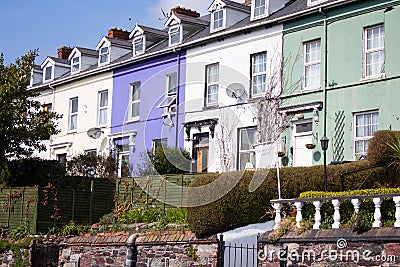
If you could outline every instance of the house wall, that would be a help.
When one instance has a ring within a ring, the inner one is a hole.
[[[110,132],[111,116],[111,102],[113,90],[112,76],[112,72],[104,72],[104,73],[96,75],[63,85],[57,86],[53,104],[54,110],[63,115],[63,118],[59,120],[59,125],[60,133],[51,137],[50,146],[54,149],[51,158],[56,159],[56,154],[67,153],[67,158],[82,153],[88,149],[97,149],[98,153],[107,155],[109,153],[108,149],[109,145],[107,136]],[[108,90],[108,126],[101,127],[102,132],[100,137],[97,139],[90,138],[86,133],[90,128],[97,127],[98,105],[98,92]],[[69,131],[69,113],[70,99],[78,96],[78,108],[77,129],[73,131]]]
[[[163,138],[167,138],[168,147],[179,147],[183,148],[183,121],[185,94],[185,81],[186,65],[185,52],[174,53],[138,64],[133,64],[127,67],[119,69],[114,72],[113,80],[114,86],[112,120],[112,135],[128,137],[127,132],[136,131],[135,144],[134,150],[129,152],[132,174],[137,174],[137,165],[142,163],[142,155],[148,150],[152,149],[152,140]],[[179,89],[177,105],[177,115],[172,115],[173,127],[165,125],[166,121],[161,117],[165,110],[157,107],[160,103],[165,98],[167,85],[166,76],[173,73],[178,73],[178,68],[180,73],[179,84]],[[128,118],[131,84],[137,82],[141,82],[139,120],[131,121]],[[122,141],[116,138],[117,144],[121,144]]]
[[[222,139],[226,140],[229,139],[232,144],[232,156],[235,160],[229,170],[237,169],[237,159],[238,129],[252,126],[256,126],[256,111],[252,108],[254,101],[249,100],[249,96],[251,63],[251,55],[257,53],[267,51],[267,69],[272,70],[280,66],[274,66],[275,59],[281,56],[282,26],[275,26],[268,29],[255,30],[250,33],[228,38],[221,41],[209,43],[204,46],[189,49],[187,55],[187,71],[186,73],[187,81],[185,111],[185,123],[207,119],[218,118],[220,125],[224,125],[228,128],[233,129],[232,134]],[[205,107],[205,93],[206,65],[219,63],[219,82],[218,107]],[[222,170],[221,163],[219,144],[218,138],[210,138],[208,161],[208,172],[217,172]],[[238,100],[227,95],[226,88],[233,83],[240,83],[245,89],[246,93]],[[193,144],[190,140],[185,142],[185,149],[193,153]],[[191,128],[190,139],[195,134],[200,133],[199,129]],[[208,126],[201,127],[201,132],[210,132]],[[270,74],[267,70],[267,76]]]
[[[400,11],[398,7],[384,14],[385,7],[381,4],[391,1],[369,1],[335,9],[327,13],[328,20],[327,33],[328,38],[327,47],[328,54],[327,77],[327,108],[326,135],[330,140],[327,152],[327,162],[341,160],[355,160],[354,147],[354,113],[375,110],[379,110],[379,129],[400,130],[399,112],[394,101],[400,96],[397,89],[400,85],[399,74],[399,64],[395,54],[400,41],[399,34],[394,27],[400,23]],[[318,101],[324,101],[323,89],[324,77],[324,44],[325,46],[323,19],[322,15],[317,15],[305,19],[288,23],[284,27],[284,58],[292,63],[285,66],[284,77],[291,84],[302,78],[302,66],[303,58],[302,43],[321,38],[321,86],[313,91],[304,92],[298,85],[291,93],[286,87],[284,106],[300,105]],[[367,80],[363,78],[363,36],[365,27],[377,25],[384,24],[385,32],[385,77]],[[314,149],[314,153],[322,153],[319,140],[323,135],[324,120],[322,109],[319,113],[319,124],[313,123],[314,143],[318,146]],[[289,128],[285,135],[290,141],[289,146],[293,146],[293,139]],[[312,111],[304,111],[304,118],[313,118]],[[313,156],[313,164],[322,164],[321,158]],[[306,28],[305,23],[311,23]]]

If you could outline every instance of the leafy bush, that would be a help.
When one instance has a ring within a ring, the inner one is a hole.
[[[21,159],[8,161],[6,166],[1,166],[0,175],[0,181],[5,184],[12,187],[31,186],[39,185],[44,186],[48,184],[49,182],[55,184],[59,181],[64,180],[66,172],[64,166],[57,161],[52,160],[48,160],[34,159],[25,158]]]
[[[276,169],[263,170],[225,173],[220,179],[220,174],[208,174],[198,176],[192,183],[188,191],[188,201],[192,202],[198,199],[204,199],[204,196],[212,192],[203,192],[198,194],[194,188],[209,184],[214,181],[213,188],[216,192],[221,191],[225,188],[229,180],[237,180],[238,175],[242,176],[233,189],[219,199],[207,205],[192,207],[187,209],[187,220],[190,229],[199,235],[210,235],[250,224],[268,220],[270,218],[264,215],[268,212],[270,200],[278,198]],[[280,169],[281,193],[281,198],[294,198],[299,196],[301,192],[312,190],[323,190],[323,166],[284,168]],[[327,166],[328,181],[328,189],[332,191],[341,191],[341,183],[340,174],[346,172],[371,166],[366,161],[336,165],[331,165]],[[345,183],[346,188],[354,189],[358,187],[371,170],[366,171],[356,172],[346,176]],[[249,186],[254,176],[254,180],[263,180],[262,184],[254,192],[249,192]],[[383,168],[377,168],[377,179],[382,182],[388,181]],[[371,179],[365,183],[365,187],[373,188],[375,181]]]
[[[398,131],[382,130],[375,132],[373,138],[369,141],[367,154],[367,158],[373,165],[380,164],[384,164],[388,165],[395,160],[400,160],[400,132]]]
[[[29,236],[30,234],[30,230],[29,223],[27,222],[23,222],[21,225],[10,232],[9,236],[14,239],[19,240],[23,239],[24,238]]]
[[[164,221],[165,224],[173,224],[171,223],[180,224],[184,224],[186,221],[186,214],[184,209],[180,209],[176,208],[177,209],[168,209],[165,216]]]
[[[67,171],[70,176],[92,177],[99,178],[103,178],[114,179],[116,170],[116,163],[114,158],[110,156],[95,155],[89,154],[80,154],[75,156],[67,162]]]
[[[163,225],[170,224],[170,223],[181,224],[185,223],[185,211],[181,209],[168,209],[164,215],[161,209],[155,208],[143,209],[145,208],[138,208],[136,209],[130,209],[117,215],[118,222],[123,224],[138,223],[150,223],[157,222]]]
[[[78,235],[82,233],[86,233],[89,229],[89,227],[87,226],[75,224],[74,220],[73,222],[72,220],[71,222],[65,225],[61,228],[60,233],[63,235]]]
[[[178,148],[170,148],[161,146],[156,148],[154,152],[148,151],[147,155],[142,155],[142,163],[138,165],[139,175],[142,176],[157,174],[163,175],[164,174],[175,174],[186,173],[190,171],[190,154],[186,150]]]

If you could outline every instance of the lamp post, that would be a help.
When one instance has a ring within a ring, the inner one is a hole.
[[[321,144],[321,147],[323,151],[324,163],[324,190],[326,193],[327,189],[327,179],[326,162],[326,151],[328,148],[329,139],[324,135],[320,140]]]

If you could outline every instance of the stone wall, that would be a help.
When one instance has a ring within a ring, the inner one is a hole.
[[[212,267],[217,267],[218,241],[215,236],[207,239],[197,239],[194,234],[188,231],[167,231],[165,232],[155,232],[137,235],[134,239],[134,248],[137,253],[137,267],[143,267],[147,266],[156,267],[160,266],[183,267],[193,266]],[[76,267],[125,266],[127,255],[127,248],[126,244],[131,234],[129,233],[120,233],[118,234],[95,236],[81,236],[68,239],[62,246],[60,250],[59,266],[70,267]]]
[[[259,258],[258,267],[279,267],[281,262],[285,263],[289,266],[392,266],[400,266],[400,228],[386,227],[384,228],[374,228],[366,233],[360,234],[355,233],[348,229],[337,229],[315,230],[307,231],[299,235],[291,231],[284,235],[277,241],[271,244],[269,240],[270,231],[258,238]]]
[[[189,266],[216,267],[218,262],[217,258],[218,252],[218,241],[215,236],[208,239],[197,239],[193,233],[187,231],[185,232],[174,233],[168,232],[162,232],[141,236],[136,239],[137,251],[138,251],[137,260],[137,267],[158,266],[184,267]]]

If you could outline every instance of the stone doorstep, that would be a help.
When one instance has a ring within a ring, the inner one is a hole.
[[[289,231],[284,235],[277,241],[275,242],[276,244],[289,243],[302,243],[323,242],[332,243],[337,242],[338,239],[342,238],[349,242],[358,242],[362,241],[367,242],[372,242],[370,241],[387,243],[396,242],[400,242],[400,228],[390,227],[382,227],[380,228],[373,228],[367,232],[360,234],[355,233],[350,229],[328,229],[312,230],[308,230],[300,234],[296,234],[295,231]],[[270,243],[269,236],[273,231],[268,231],[260,236],[258,239],[258,243]]]

